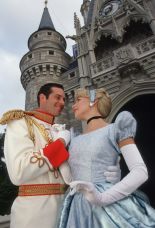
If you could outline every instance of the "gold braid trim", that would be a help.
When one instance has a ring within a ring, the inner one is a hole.
[[[33,125],[35,125],[38,129],[43,137],[47,143],[48,144],[54,141],[49,137],[49,133],[48,132],[43,125],[40,124],[34,119],[30,116],[26,115],[25,118],[28,128],[29,134],[31,138],[35,145],[35,137]],[[46,163],[48,167],[51,172],[54,172],[54,175],[57,179],[58,177],[58,170],[56,169],[51,169],[48,163],[44,157],[42,157],[41,153],[37,152],[34,152],[32,157],[30,159],[30,163],[38,163],[39,168],[40,168]]]
[[[47,142],[48,144],[54,141],[50,138],[48,133],[43,125],[41,125],[30,116],[31,112],[24,111],[19,109],[13,109],[15,110],[11,110],[3,114],[2,118],[0,120],[0,124],[3,125],[7,124],[8,123],[13,120],[17,120],[23,118],[25,118],[27,124],[30,137],[35,144],[35,138],[34,131],[32,125],[33,127],[33,124],[38,128],[44,138]]]
[[[27,126],[29,134],[29,136],[35,145],[35,137],[33,125],[32,118],[26,115],[25,114],[25,119]]]
[[[50,138],[49,135],[48,131],[46,130],[44,126],[40,124],[34,119],[30,116],[26,115],[25,118],[25,119],[27,123],[28,129],[30,136],[34,143],[35,143],[35,138],[33,126],[34,124],[38,129],[47,143],[48,146],[48,144],[53,142],[53,139]],[[41,153],[35,152],[34,151],[33,155],[30,160],[30,163],[35,164],[33,163],[38,163],[39,168],[40,168],[46,163],[48,167],[51,172],[54,172],[54,175],[56,179],[59,177],[59,173],[58,169],[54,168],[55,169],[51,169],[50,166],[44,157],[42,157]]]
[[[11,110],[3,114],[2,118],[0,120],[0,124],[3,125],[7,124],[9,121],[14,120],[20,119],[24,117],[25,117],[26,113],[22,110],[14,109],[16,110]]]
[[[19,186],[19,189],[18,196],[23,196],[21,197],[29,196],[33,196],[50,195],[56,195],[65,194],[66,191],[68,187],[66,184],[61,184],[58,183],[54,184],[39,184],[27,185],[23,185]]]
[[[29,116],[26,116],[26,118],[30,119],[30,122],[33,126],[33,124],[37,127],[44,138],[47,143],[48,144],[53,142],[53,140],[49,137],[49,133],[48,132],[43,125],[39,124],[39,123]]]

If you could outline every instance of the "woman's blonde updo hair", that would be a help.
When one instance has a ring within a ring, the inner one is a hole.
[[[111,99],[109,95],[105,90],[106,89],[101,88],[99,89],[95,89],[96,95],[95,99],[98,99],[97,106],[97,108],[102,117],[104,118],[108,117],[108,116],[110,113],[112,107],[112,103]],[[79,97],[89,97],[89,90],[84,88],[79,88],[81,89],[77,89],[75,93],[75,99],[77,99]]]

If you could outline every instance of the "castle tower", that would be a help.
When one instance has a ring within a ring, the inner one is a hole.
[[[70,59],[71,57],[65,52],[66,48],[66,42],[63,36],[58,32],[56,30],[50,16],[47,6],[47,1],[45,1],[45,7],[42,16],[40,24],[38,30],[31,35],[28,40],[28,44],[29,52],[25,54],[21,60],[20,64],[21,74],[21,82],[23,86],[26,91],[26,95],[25,110],[29,110],[33,109],[37,107],[37,103],[36,96],[39,89],[42,85],[49,82],[53,82],[62,83],[61,74],[66,71],[69,65]]]

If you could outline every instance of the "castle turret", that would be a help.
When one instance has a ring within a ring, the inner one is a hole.
[[[31,35],[28,40],[28,44],[29,52],[25,54],[21,60],[20,64],[21,76],[21,82],[23,86],[26,91],[26,99],[25,106],[26,110],[33,109],[37,107],[37,93],[39,89],[42,85],[46,83],[51,82],[61,83],[61,74],[67,70],[69,65],[70,59],[71,57],[65,52],[66,48],[66,41],[64,37],[60,33],[56,31],[48,10],[47,5],[47,1],[45,1],[45,7],[42,16],[40,24],[38,30]]]

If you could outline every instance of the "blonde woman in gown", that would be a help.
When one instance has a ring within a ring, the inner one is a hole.
[[[134,139],[136,132],[136,121],[130,112],[124,111],[119,114],[116,119],[115,122],[110,124],[106,122],[106,118],[109,114],[111,110],[111,99],[104,89],[97,89],[95,92],[95,96],[93,102],[91,99],[89,93],[86,89],[79,89],[76,93],[76,100],[73,106],[73,111],[76,119],[87,121],[87,126],[83,134],[75,137],[71,140],[69,151],[70,152],[69,163],[71,170],[73,181],[70,185],[71,189],[64,202],[60,220],[59,228],[113,228],[117,227],[122,228],[129,228],[134,227],[138,228],[155,227],[155,211],[149,204],[145,195],[136,189],[140,186],[148,179],[148,174],[146,166],[134,141]],[[122,154],[130,172],[119,182],[115,184],[108,183],[105,178],[104,173],[107,166],[115,165],[120,154]]]

